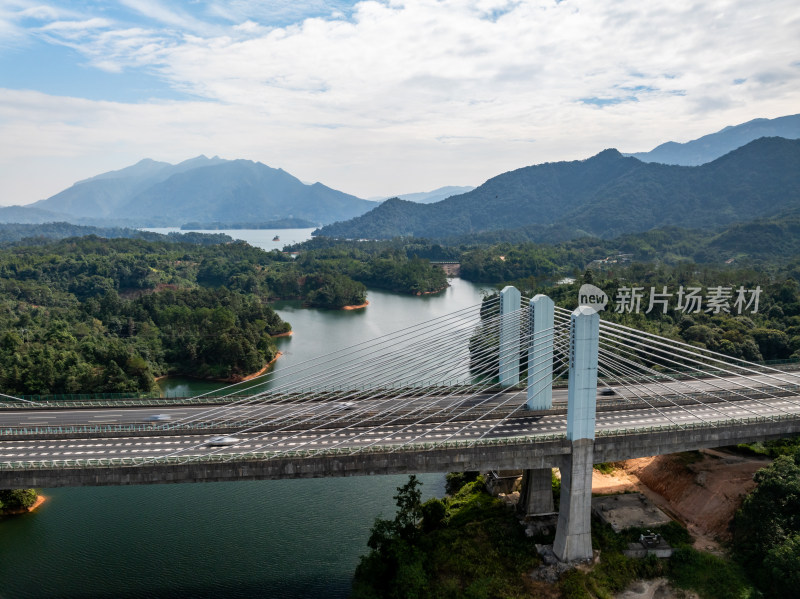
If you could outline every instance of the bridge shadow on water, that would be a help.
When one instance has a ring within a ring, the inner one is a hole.
[[[81,592],[66,594],[61,593],[42,595],[42,597],[58,597],[62,599],[234,599],[254,599],[258,598],[281,599],[346,598],[350,594],[352,577],[349,573],[323,580],[310,572],[307,577],[292,579],[269,578],[253,582],[243,582],[231,585],[191,585],[152,587],[138,591],[133,590],[129,591],[124,590],[94,593],[90,592]]]

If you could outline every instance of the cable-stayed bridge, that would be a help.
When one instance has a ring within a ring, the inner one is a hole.
[[[0,488],[125,484],[504,469],[525,469],[524,505],[531,514],[552,511],[550,468],[559,467],[562,473],[562,503],[555,553],[567,560],[591,556],[589,520],[592,463],[782,437],[800,432],[800,375],[733,358],[603,320],[591,308],[561,309],[545,296],[523,299],[514,287],[505,288],[499,298],[285,369],[270,377],[266,390],[245,395],[234,385],[222,396],[202,396],[151,407],[82,403],[79,408],[0,395]]]

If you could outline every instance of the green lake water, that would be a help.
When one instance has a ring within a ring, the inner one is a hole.
[[[47,502],[34,513],[0,520],[0,599],[45,598],[294,598],[343,598],[349,595],[351,578],[376,517],[394,517],[396,488],[408,481],[406,476],[378,476],[341,479],[287,480],[197,484],[43,489]],[[294,337],[277,339],[283,355],[273,367],[276,374],[286,367],[480,302],[480,289],[456,278],[448,290],[434,296],[413,297],[370,291],[368,309],[352,311],[309,310],[289,301],[275,305],[282,317],[293,325]],[[215,384],[175,378],[162,383],[172,394],[192,394],[213,388]],[[444,473],[420,475],[424,498],[444,494]]]

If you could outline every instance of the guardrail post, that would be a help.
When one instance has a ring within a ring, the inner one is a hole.
[[[531,332],[528,353],[528,367],[527,408],[531,410],[544,410],[552,408],[552,389],[554,330],[554,301],[544,294],[538,294],[529,301],[529,321],[531,325]]]
[[[591,494],[597,382],[599,331],[599,316],[595,310],[587,306],[579,306],[572,314],[569,365],[569,381],[567,427],[567,438],[572,444],[572,453],[564,458],[561,473],[562,482],[559,515],[553,551],[562,562],[592,559],[591,532]]]
[[[520,318],[521,294],[514,286],[505,286],[500,293],[500,323],[499,346],[499,383],[501,387],[510,387],[519,384],[520,327]]]

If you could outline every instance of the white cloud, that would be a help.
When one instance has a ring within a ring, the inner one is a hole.
[[[207,25],[181,10],[175,10],[169,7],[164,3],[157,0],[120,0],[121,4],[139,13],[144,17],[178,28],[191,31],[201,31],[210,29]]]
[[[609,146],[631,151],[647,149],[670,139],[683,141],[756,117],[773,117],[796,112],[800,99],[797,41],[800,37],[800,7],[795,0],[768,0],[758,3],[730,0],[652,2],[577,0],[464,0],[366,1],[355,4],[234,2],[205,4],[208,23],[152,0],[124,0],[125,5],[167,26],[129,22],[124,24],[94,15],[60,16],[44,26],[47,34],[83,53],[95,67],[116,72],[140,68],[157,73],[177,89],[207,100],[202,102],[119,104],[41,97],[19,104],[0,96],[0,135],[24,136],[23,155],[103,156],[118,168],[145,156],[176,161],[202,152],[255,159],[366,197],[408,191],[410,179],[422,190],[446,184],[477,184],[501,171],[547,160],[582,158]],[[269,20],[293,15],[298,22],[278,27]],[[101,172],[98,167],[73,179]],[[324,15],[302,20],[302,14]],[[13,152],[0,161],[15,160]]]
[[[61,35],[70,35],[74,32],[83,32],[110,27],[112,23],[109,20],[100,18],[91,18],[93,19],[81,20],[59,21],[57,20],[49,22],[40,29],[43,31],[56,32]]]

